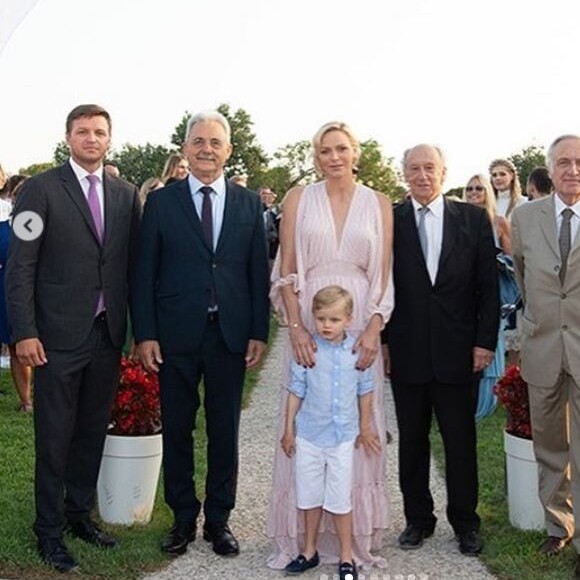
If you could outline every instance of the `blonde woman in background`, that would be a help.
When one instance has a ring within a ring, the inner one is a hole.
[[[162,188],[164,184],[161,178],[157,177],[150,177],[143,182],[139,191],[139,195],[141,202],[142,206],[144,206],[148,194],[155,190]]]
[[[509,255],[511,251],[510,228],[508,221],[505,217],[497,215],[495,196],[490,181],[483,174],[476,174],[470,178],[464,190],[463,197],[464,201],[484,208],[488,214],[493,227],[494,239],[499,252]],[[496,397],[493,392],[493,387],[505,371],[505,352],[503,323],[500,323],[497,345],[494,360],[480,373],[476,373],[476,382],[478,386],[478,399],[476,411],[476,421],[492,413],[496,406]],[[500,275],[500,286],[502,277]]]
[[[489,170],[491,183],[496,197],[497,214],[509,219],[514,208],[528,200],[523,196],[521,186],[515,165],[509,159],[496,159],[490,163]],[[517,364],[519,358],[520,344],[517,320],[521,314],[514,312],[508,317],[505,329],[505,345],[508,352],[508,364]]]
[[[176,181],[182,180],[186,178],[189,172],[189,163],[186,157],[181,153],[172,153],[166,161],[161,178],[164,184],[168,185]]]
[[[489,170],[491,183],[496,199],[497,215],[509,218],[514,208],[527,200],[523,197],[521,186],[515,165],[509,159],[495,159],[490,163]]]

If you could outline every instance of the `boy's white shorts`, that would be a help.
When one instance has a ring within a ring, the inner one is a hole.
[[[336,514],[347,514],[352,510],[351,497],[353,473],[354,448],[355,440],[344,442],[334,447],[319,447],[302,438],[296,437],[296,456],[295,468],[297,507],[301,509],[310,509],[322,506],[326,511]]]

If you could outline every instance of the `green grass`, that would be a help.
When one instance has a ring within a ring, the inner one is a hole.
[[[8,370],[2,370],[0,377],[0,389],[5,392],[0,398],[0,577],[26,579],[62,577],[41,563],[36,553],[32,524],[34,519],[34,492],[33,488],[34,440],[31,415],[16,413],[17,399]],[[108,551],[99,550],[67,535],[66,543],[80,564],[80,573],[73,575],[80,580],[98,579],[133,580],[145,573],[159,569],[171,562],[159,549],[160,541],[172,523],[172,514],[164,502],[161,481],[158,490],[152,520],[149,524],[129,527],[102,524],[102,528],[118,537],[120,545],[119,549]],[[203,497],[206,471],[206,456],[205,418],[202,407],[198,415],[196,434],[196,478],[198,494]],[[251,391],[257,381],[259,368],[246,373],[243,401],[244,407],[248,405]],[[274,337],[277,327],[273,321],[270,337]]]
[[[511,526],[509,520],[506,493],[505,458],[503,447],[503,431],[505,424],[505,411],[499,407],[493,414],[478,423],[479,506],[478,512],[482,520],[481,532],[486,545],[480,558],[492,573],[502,580],[560,580],[571,577],[576,559],[576,554],[572,547],[567,547],[560,556],[549,558],[538,554],[538,548],[546,536],[544,531],[523,531]],[[441,440],[438,432],[434,428],[432,439],[433,451],[438,465],[443,469],[444,460]]]

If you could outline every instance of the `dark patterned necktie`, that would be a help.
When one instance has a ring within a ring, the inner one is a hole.
[[[202,228],[207,242],[213,252],[213,216],[211,195],[214,190],[208,186],[202,186],[199,191],[203,194],[203,199],[201,215]],[[208,302],[209,308],[213,310],[217,304],[217,298],[214,284],[212,284],[209,294]]]
[[[562,218],[559,237],[559,244],[561,259],[561,266],[559,272],[559,277],[562,284],[564,283],[566,274],[568,257],[571,247],[571,219],[575,213],[570,208],[566,208],[561,212]]]
[[[213,218],[211,194],[214,190],[208,186],[202,186],[199,191],[203,194],[203,199],[201,215],[202,228],[207,242],[213,250]]]

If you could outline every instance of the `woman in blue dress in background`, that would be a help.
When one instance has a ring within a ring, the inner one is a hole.
[[[482,174],[476,174],[470,178],[464,190],[463,197],[465,201],[484,208],[488,214],[493,227],[495,241],[498,253],[498,267],[500,267],[500,286],[501,304],[512,301],[515,285],[515,279],[505,275],[505,266],[500,263],[511,254],[510,226],[506,218],[497,214],[495,196],[490,181]],[[476,421],[492,413],[496,405],[496,397],[493,391],[493,387],[505,372],[505,346],[503,324],[501,322],[498,334],[498,340],[494,360],[481,374],[478,391],[478,400],[476,412]]]
[[[24,175],[19,177],[23,178],[18,181],[16,186],[8,193],[9,199],[0,199],[0,342],[9,346],[10,354],[10,366],[13,381],[19,397],[18,411],[26,413],[30,413],[33,409],[31,395],[31,368],[23,365],[17,359],[14,346],[11,340],[6,308],[5,291],[5,271],[11,228],[10,214],[13,201],[20,190],[25,179]],[[13,180],[17,175],[8,180]]]

